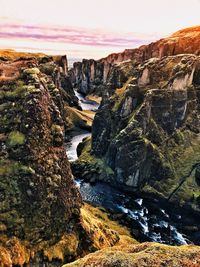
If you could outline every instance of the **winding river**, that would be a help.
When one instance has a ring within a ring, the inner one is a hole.
[[[106,183],[98,182],[91,184],[77,178],[76,177],[76,183],[80,190],[83,200],[97,206],[103,207],[109,211],[112,219],[118,219],[121,223],[130,227],[134,236],[140,241],[155,241],[157,242],[175,245],[179,245],[191,243],[190,238],[181,232],[183,225],[182,219],[184,215],[173,209],[166,203],[153,198],[141,198],[132,194],[125,193],[112,187]],[[70,161],[76,160],[77,158],[76,148],[83,138],[91,135],[91,133],[83,130],[82,132],[74,133],[70,141],[66,144],[67,154]],[[98,106],[96,102],[86,100],[82,95],[76,92],[76,96],[79,98],[79,102],[83,110],[97,110]]]

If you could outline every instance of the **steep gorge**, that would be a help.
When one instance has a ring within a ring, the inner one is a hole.
[[[79,191],[74,182],[64,147],[64,139],[71,127],[71,112],[80,110],[71,82],[76,86],[81,83],[85,89],[78,89],[85,94],[95,93],[104,97],[95,117],[92,129],[92,140],[88,137],[79,147],[79,160],[72,164],[74,173],[88,180],[100,180],[125,189],[136,191],[140,194],[148,192],[167,199],[183,178],[189,176],[180,191],[171,200],[181,205],[185,204],[199,213],[199,172],[198,166],[194,178],[193,166],[199,162],[199,80],[200,60],[198,56],[199,28],[195,28],[192,33],[188,30],[178,33],[168,41],[164,39],[147,47],[131,50],[116,56],[110,56],[108,67],[102,70],[101,60],[98,68],[90,68],[95,81],[88,86],[89,77],[83,73],[73,76],[74,69],[69,73],[70,80],[67,71],[67,57],[56,57],[7,51],[2,54],[0,60],[0,143],[1,147],[0,176],[0,267],[21,266],[60,266],[81,257],[84,258],[65,266],[170,266],[173,262],[177,266],[200,266],[200,250],[198,246],[186,246],[174,247],[150,243],[139,244],[132,238],[129,230],[110,220],[105,212],[82,202]],[[178,55],[183,51],[194,55]],[[193,45],[187,41],[193,36]],[[121,62],[118,66],[113,65],[116,61]],[[91,59],[92,64],[99,64]],[[152,55],[160,57],[151,59]],[[160,47],[161,42],[165,48]],[[96,249],[101,251],[93,253]]]
[[[94,211],[91,207],[84,205],[77,187],[74,182],[64,146],[65,135],[69,130],[69,111],[65,109],[71,105],[80,108],[67,76],[66,57],[58,57],[54,58],[38,54],[19,53],[12,51],[1,51],[0,72],[0,157],[0,266],[4,267],[19,266],[60,266],[64,263],[71,261],[82,255],[103,247],[113,245],[119,241],[119,233],[112,229],[113,225],[108,219],[99,220],[98,216],[106,216],[96,210],[92,221],[87,221]]]
[[[126,190],[154,194],[159,197],[166,198],[199,212],[199,176],[195,175],[195,171],[191,172],[193,165],[197,166],[200,161],[199,145],[199,77],[200,62],[198,46],[200,39],[200,26],[178,32],[169,38],[164,39],[145,47],[139,48],[139,51],[152,51],[141,58],[135,57],[131,60],[113,66],[109,74],[107,83],[102,85],[105,91],[101,105],[95,117],[92,130],[92,140],[85,140],[80,158],[74,165],[74,173],[88,180],[94,179],[108,182],[118,187],[122,187]],[[116,70],[126,73],[126,82],[122,82],[122,88],[117,81],[112,83],[112,90],[108,90],[111,80],[115,80]],[[184,177],[189,177],[183,182]]]
[[[175,33],[171,36],[152,43],[148,45],[144,45],[138,48],[132,49],[126,49],[124,52],[111,54],[108,56],[99,60],[95,60],[91,59],[89,60],[85,59],[81,62],[74,63],[73,68],[69,72],[70,78],[74,87],[78,88],[78,91],[86,95],[91,94],[101,95],[105,94],[110,91],[113,93],[114,90],[123,86],[124,82],[127,81],[130,75],[130,72],[127,72],[127,67],[125,62],[132,61],[132,65],[135,64],[137,65],[151,58],[161,58],[167,56],[171,56],[181,54],[191,54],[200,55],[199,43],[200,33],[199,26],[181,30]],[[132,72],[132,67],[128,69]],[[121,66],[122,61],[123,65]]]

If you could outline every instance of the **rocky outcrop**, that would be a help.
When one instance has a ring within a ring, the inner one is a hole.
[[[74,106],[80,109],[78,103],[78,99],[75,95],[72,85],[69,78],[68,72],[67,57],[65,56],[48,56],[44,54],[36,54],[30,53],[16,52],[13,50],[0,50],[0,58],[1,60],[0,65],[0,69],[1,81],[11,80],[15,80],[18,76],[20,68],[23,64],[24,61],[29,60],[34,60],[38,63],[38,68],[45,74],[47,79],[51,78],[54,84],[51,86],[57,87],[60,91],[65,102],[70,106]],[[10,65],[9,62],[13,62]]]
[[[193,55],[177,55],[159,59],[153,58],[134,68],[132,75],[122,88],[116,90],[114,95],[104,99],[95,117],[92,130],[92,142],[85,140],[85,145],[82,145],[82,153],[78,162],[74,164],[74,172],[81,173],[87,179],[93,179],[103,180],[116,186],[123,187],[128,190],[152,193],[178,203],[187,205],[196,210],[200,210],[199,192],[200,188],[192,170],[200,163],[199,148],[200,132],[199,93],[200,57]]]
[[[54,76],[46,75],[43,71],[44,65],[40,66],[37,59],[33,58],[25,59],[26,58],[10,62],[10,61],[0,63],[1,73],[0,81],[1,85],[0,98],[0,141],[1,145],[0,152],[1,157],[0,164],[0,217],[1,245],[7,247],[6,243],[10,242],[10,246],[16,246],[17,239],[23,242],[27,242],[32,246],[46,241],[46,246],[56,243],[73,225],[69,222],[74,220],[74,224],[78,221],[81,203],[81,197],[73,181],[69,163],[67,159],[64,147],[64,130],[63,111],[62,106],[63,100],[58,88],[54,82]],[[14,241],[8,241],[10,236]],[[23,259],[26,262],[28,256]]]
[[[192,54],[199,55],[200,53],[199,45],[200,33],[200,26],[197,26],[179,31],[169,37],[150,44],[148,45],[144,45],[138,48],[134,49],[127,49],[121,53],[116,53],[112,54],[105,58],[96,61],[94,60],[87,60],[85,59],[81,62],[74,63],[73,67],[69,72],[73,86],[78,88],[78,91],[86,95],[91,94],[101,95],[106,94],[108,90],[122,87],[123,83],[128,79],[129,75],[125,70],[119,67],[121,62],[129,61],[131,60],[134,64],[143,62],[148,59],[153,58],[161,58],[165,56],[169,56],[181,54]]]
[[[130,58],[129,51],[121,54],[113,54],[105,58],[98,61],[92,60],[87,60],[85,59],[81,62],[75,62],[72,69],[69,72],[70,79],[72,83],[74,88],[77,88],[78,92],[82,93],[84,95],[89,95],[91,94],[101,96],[107,93],[107,89],[104,88],[108,86],[108,89],[114,85],[116,87],[120,87],[127,80],[127,76],[125,72],[121,69],[116,66],[112,68],[113,65],[122,61],[124,61],[124,58]]]
[[[188,266],[199,263],[199,248],[190,246],[172,248],[154,243],[139,245],[130,237],[130,232],[108,218],[106,213],[87,205],[82,205],[80,194],[74,183],[64,148],[64,133],[68,128],[68,116],[64,107],[77,105],[68,76],[65,57],[52,57],[7,51],[0,59],[0,189],[0,265],[4,267],[19,266],[59,266],[98,249],[104,249],[98,253],[78,261],[71,265],[82,266],[89,265],[108,266],[142,264],[141,261],[153,266],[154,262],[159,266],[173,261],[178,265]],[[127,189],[153,193],[172,200],[177,200],[181,204],[186,203],[195,209],[199,210],[199,85],[200,59],[196,56],[181,56],[153,59],[139,65],[138,62],[125,62],[109,71],[110,91],[105,94],[94,123],[92,143],[88,138],[79,147],[80,160],[74,167],[86,178],[99,179]],[[116,80],[120,84],[127,80],[122,88],[116,90]],[[105,77],[107,72],[106,67],[104,71]],[[119,74],[125,72],[125,77]],[[107,246],[114,248],[106,250]]]
[[[73,108],[68,106],[73,102],[68,102],[65,92],[69,94],[68,85],[65,81],[66,75],[63,69],[63,57],[50,58],[44,55],[20,54],[10,51],[1,57],[0,66],[1,71],[0,82],[0,201],[0,266],[4,267],[19,266],[60,266],[90,252],[106,247],[115,245],[121,238],[121,233],[127,236],[131,243],[137,242],[131,239],[129,231],[120,227],[117,223],[110,221],[105,213],[88,205],[83,205],[79,191],[74,182],[64,146],[64,136],[68,129],[69,114]]]

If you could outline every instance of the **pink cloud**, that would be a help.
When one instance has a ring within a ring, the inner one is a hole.
[[[95,46],[106,47],[112,46],[113,47],[121,47],[130,48],[155,40],[155,36],[149,35],[144,35],[132,33],[123,34],[119,33],[108,32],[104,32],[101,30],[92,30],[80,28],[70,27],[52,27],[41,25],[42,26],[30,25],[25,25],[18,23],[5,23],[1,24],[0,31],[0,40],[3,39],[16,40],[14,39],[36,40],[40,41],[72,44]]]

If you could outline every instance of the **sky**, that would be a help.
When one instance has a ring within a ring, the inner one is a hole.
[[[156,40],[169,35],[180,29],[196,25],[200,25],[200,0],[0,0],[0,48],[10,48],[20,51],[43,52],[49,54],[67,54],[69,58],[93,58],[97,59],[106,56],[111,53],[122,51],[127,48],[133,48]]]

